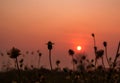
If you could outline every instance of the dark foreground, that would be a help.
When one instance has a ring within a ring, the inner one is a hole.
[[[73,72],[70,70],[65,69],[61,71],[54,70],[52,71],[46,69],[42,69],[38,70],[39,69],[35,69],[31,70],[26,70],[22,71],[21,69],[20,74],[19,74],[17,70],[13,70],[6,72],[1,72],[0,75],[0,83],[120,83],[120,72],[118,71],[112,71],[108,70],[106,71],[102,69],[98,69],[93,71],[90,71],[86,72],[88,71],[80,72],[81,71],[77,72]]]

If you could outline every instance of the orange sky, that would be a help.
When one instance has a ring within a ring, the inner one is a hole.
[[[108,41],[110,54],[111,55],[115,54],[117,45],[120,39],[120,8],[120,0],[0,0],[0,50],[4,51],[9,49],[13,46],[17,47],[23,50],[35,50],[40,49],[43,54],[44,54],[43,59],[44,61],[47,57],[48,59],[46,46],[44,45],[47,41],[51,40],[51,41],[55,42],[55,47],[53,51],[53,63],[54,63],[56,59],[60,59],[64,65],[65,66],[70,66],[71,64],[66,61],[63,57],[69,58],[68,59],[70,63],[70,57],[69,57],[67,52],[69,48],[75,49],[76,45],[80,45],[83,46],[84,51],[87,52],[87,53],[89,57],[93,57],[93,43],[92,39],[90,35],[94,32],[97,36],[97,43],[99,47],[99,48],[103,48],[102,43],[104,40]],[[48,63],[43,62],[43,64],[48,65]]]

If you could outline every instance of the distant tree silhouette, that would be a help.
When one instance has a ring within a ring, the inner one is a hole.
[[[20,53],[21,51],[17,48],[13,47],[7,54],[11,57],[10,58],[17,60],[15,61],[17,65],[17,68],[19,72],[20,82],[21,80],[20,69],[18,64],[18,60],[17,57],[22,54]]]
[[[53,47],[54,43],[53,43],[50,41],[48,41],[47,46],[48,46],[49,54],[49,59],[51,70],[53,70],[52,66],[51,57],[51,51]]]
[[[69,49],[68,51],[69,55],[72,57],[73,69],[74,72],[75,68],[73,60],[74,59],[73,56],[75,53],[72,49]]]

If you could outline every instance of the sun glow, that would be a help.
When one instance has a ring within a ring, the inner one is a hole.
[[[77,46],[77,50],[79,51],[83,49],[82,48],[81,46]]]

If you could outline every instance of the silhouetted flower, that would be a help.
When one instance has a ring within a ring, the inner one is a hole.
[[[51,69],[52,71],[52,67],[51,56],[51,51],[53,47],[54,43],[53,43],[50,41],[48,41],[47,46],[48,46],[49,54],[49,60]]]
[[[94,62],[93,58],[91,61],[92,62]]]
[[[54,44],[55,43],[53,43],[50,41],[48,41],[47,46],[48,44],[48,49],[51,50],[52,50],[52,48]]]
[[[38,69],[40,66],[40,61],[42,54],[43,53],[40,53],[39,51],[37,52],[39,56],[38,63]]]
[[[60,60],[57,60],[56,63],[56,67],[57,65],[56,70],[59,71],[60,70],[59,63],[60,65]]]
[[[94,33],[90,34],[93,36],[91,37],[95,37]]]
[[[86,56],[84,55],[80,57],[82,58],[80,59],[85,60],[86,58]]]
[[[107,46],[107,42],[105,40],[103,43],[104,47],[106,47]]]
[[[68,52],[69,54],[69,55],[73,56],[74,55],[74,51],[71,49],[70,48]]]
[[[42,55],[42,53],[39,53],[40,58]]]
[[[71,57],[72,55],[72,59],[73,67],[73,72],[75,69],[73,60],[73,56],[75,52],[71,49],[69,49],[68,52]]]
[[[95,65],[93,64],[91,64],[91,67],[95,67]]]
[[[20,54],[21,56],[20,50],[16,48],[13,47],[7,54],[10,55],[10,58],[17,58]]]
[[[20,54],[21,56],[20,50],[14,47],[7,53],[10,57],[11,58],[12,58],[16,60],[16,65],[19,72],[19,75],[20,79],[21,79],[20,71],[18,63],[18,59],[17,58]],[[19,80],[21,82],[23,80]]]
[[[97,48],[98,47],[94,46],[95,53],[97,50]]]
[[[103,44],[105,48],[105,54],[107,61],[107,62],[110,67],[110,64],[107,53],[107,42],[105,41],[104,40]]]
[[[20,64],[20,68],[24,67],[23,66],[23,64]]]
[[[96,57],[97,59],[103,56],[104,54],[104,50],[100,49],[102,50],[98,50],[96,53]]]
[[[34,67],[32,64],[31,66],[32,70]]]
[[[56,63],[57,67],[60,63],[60,60],[57,60]]]
[[[25,65],[24,70],[28,70],[28,67],[26,66]]]

